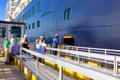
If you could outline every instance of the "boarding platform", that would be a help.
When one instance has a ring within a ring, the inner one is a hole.
[[[93,80],[91,79],[96,80],[118,80],[120,79],[120,75],[117,69],[119,69],[116,67],[118,67],[116,63],[119,62],[120,58],[118,55],[117,57],[115,56],[109,55],[105,56],[102,54],[90,54],[86,52],[76,51],[72,50],[60,49],[51,48],[47,48],[47,50],[55,50],[59,52],[64,52],[65,55],[65,53],[69,54],[81,56],[88,57],[88,56],[94,58],[101,59],[105,59],[112,62],[112,60],[114,64],[112,65],[114,66],[113,70],[107,69],[102,67],[98,67],[89,65],[82,62],[78,59],[80,61],[68,60],[60,56],[53,56],[46,53],[46,55],[40,54],[36,52],[23,48],[20,49],[23,50],[32,55],[34,55],[38,57],[40,57],[52,64],[53,66],[58,68],[60,70],[58,70],[59,72],[57,79],[61,80],[65,80],[64,79],[61,75],[64,75],[63,72],[72,72],[71,74],[76,76],[74,77],[78,77],[79,74],[80,76],[85,75],[86,77],[87,78],[83,80]],[[38,66],[38,62],[36,61],[37,62],[32,62],[36,64],[36,68]],[[25,59],[29,58],[28,57],[28,55],[26,55]],[[53,74],[53,73],[54,72],[50,73]],[[68,78],[67,80],[69,80]],[[39,70],[38,71],[39,73]],[[83,75],[80,75],[81,74]]]
[[[5,62],[4,57],[0,57],[0,80],[24,80],[24,74],[19,72],[19,68],[16,66],[11,64],[9,65],[5,65],[4,62]]]
[[[20,65],[20,68],[21,72],[23,67],[21,66],[24,65],[24,75],[25,73],[26,78],[32,80],[30,79],[34,80],[33,77],[34,76],[36,76],[36,79],[41,80],[55,80],[59,78],[59,72],[47,66],[42,63],[38,62],[36,62],[36,60],[29,56],[28,55],[27,59],[25,55],[17,55],[16,58],[21,62],[19,63],[23,65]],[[63,78],[63,80],[70,80],[71,78],[64,75]],[[28,70],[25,71],[26,68]]]
[[[46,53],[45,54],[41,54],[36,52],[32,50],[26,49],[21,47],[20,51],[20,55],[17,55],[15,58],[15,64],[18,68],[18,72],[25,74],[23,75],[24,79],[29,80],[82,80],[80,79],[85,80],[120,80],[120,56],[118,55],[111,55],[107,53],[110,52],[110,51],[116,53],[114,52],[119,53],[119,50],[112,50],[114,51],[109,50],[105,50],[105,54],[103,53],[104,51],[104,49],[100,50],[96,49],[95,50],[88,48],[87,50],[87,48],[71,46],[64,46],[60,49],[61,48],[51,48],[47,47],[46,49]],[[52,49],[53,50],[57,51],[59,55],[53,55],[49,53]],[[40,62],[39,63],[38,58],[42,58],[44,62]],[[23,55],[22,56],[22,51],[24,51],[28,54]],[[103,52],[102,53],[102,54],[99,53]]]

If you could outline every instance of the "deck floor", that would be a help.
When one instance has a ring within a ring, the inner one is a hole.
[[[6,65],[4,63],[5,61],[3,57],[0,57],[0,80],[24,80],[24,76],[22,72],[19,72],[19,70],[16,66],[12,64]]]

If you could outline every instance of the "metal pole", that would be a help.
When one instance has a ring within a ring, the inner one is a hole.
[[[106,65],[107,62],[106,57],[107,53],[106,52],[106,48],[105,50],[105,68],[107,68],[107,63]]]
[[[78,54],[78,65],[80,62],[80,56]]]
[[[20,62],[22,59],[22,48],[20,48]],[[15,61],[15,63],[16,63],[16,62]]]
[[[113,74],[113,75],[117,75],[118,71],[118,63],[116,59],[116,58],[115,56],[114,63]]]
[[[59,80],[63,80],[63,68],[64,67],[60,66],[59,73]]]
[[[38,61],[38,56],[36,59],[36,68],[39,66]]]

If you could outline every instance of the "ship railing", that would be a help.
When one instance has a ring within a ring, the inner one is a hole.
[[[104,55],[104,54],[97,54],[97,53],[92,53],[92,52],[82,52],[82,51],[66,50],[66,49],[53,49],[53,48],[49,48],[50,50],[55,50],[58,51],[59,53],[64,52],[64,54],[67,54],[67,55],[77,56],[77,59],[79,64],[80,63],[80,57],[81,59],[88,59],[88,60],[93,60],[98,62],[101,62],[104,63],[106,65],[106,64],[112,64],[113,65],[113,71],[115,71],[115,65],[117,65],[117,68],[118,68],[118,66],[120,66],[120,56],[114,56],[114,55]],[[118,69],[117,69],[117,72],[118,72]],[[63,53],[62,53],[63,54]],[[83,61],[82,62],[83,62]],[[117,62],[117,63],[116,62]],[[116,64],[115,63],[116,63]],[[105,66],[106,67],[106,66]]]
[[[110,49],[96,48],[87,47],[75,46],[63,45],[62,48],[65,49],[77,51],[81,51],[85,52],[94,53],[107,55],[111,55],[120,56],[120,50]]]
[[[96,80],[119,80],[120,76],[118,76],[118,65],[120,62],[120,57],[118,56],[111,55],[97,54],[96,53],[92,54],[91,54],[87,52],[78,51],[70,50],[62,49],[50,48],[46,48],[46,50],[55,50],[56,51],[60,52],[64,52],[64,54],[71,54],[79,56],[77,57],[80,58],[82,56],[86,57],[93,58],[106,61],[110,61],[114,63],[112,63],[113,65],[113,70],[111,75],[110,72],[108,73],[103,70],[97,71],[100,69],[96,70],[90,68],[92,67],[88,68],[89,67],[83,67],[81,64],[81,63],[80,59],[78,59],[77,63],[75,62],[70,61],[68,60],[64,60],[59,57],[61,56],[57,57],[54,57],[50,56],[41,54],[34,51],[29,50],[24,48],[21,48],[21,52],[22,50],[26,51],[26,52],[31,54],[32,55],[36,55],[34,56],[39,57],[52,62],[56,64],[60,65],[59,76],[60,74],[59,79],[60,80],[62,80],[62,68],[65,67],[74,71],[80,73],[89,77]],[[36,65],[38,62],[37,60],[37,62]],[[46,52],[47,55],[47,51]]]

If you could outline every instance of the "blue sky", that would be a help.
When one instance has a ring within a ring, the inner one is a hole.
[[[7,0],[0,0],[0,20],[5,20],[5,18],[6,8]]]

